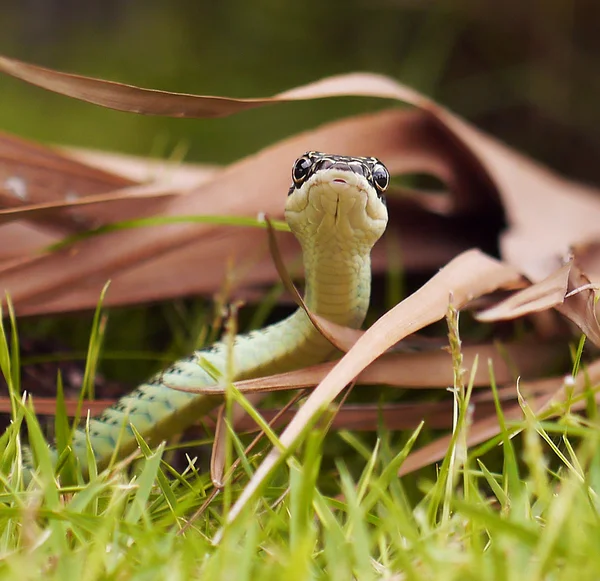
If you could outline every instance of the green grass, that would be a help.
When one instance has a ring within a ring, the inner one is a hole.
[[[243,457],[219,493],[214,489],[209,476],[191,467],[182,475],[165,461],[165,445],[151,451],[140,438],[140,459],[132,468],[130,459],[83,482],[66,452],[59,463],[73,471],[73,485],[59,488],[37,418],[20,396],[18,342],[14,317],[10,311],[11,334],[0,329],[0,367],[14,399],[13,425],[0,439],[0,578],[39,579],[298,579],[339,579],[476,580],[597,579],[600,569],[598,495],[600,488],[600,450],[593,416],[588,421],[565,413],[556,422],[538,421],[526,408],[520,436],[514,437],[515,424],[506,425],[498,440],[501,461],[489,463],[478,451],[465,456],[462,440],[469,424],[469,378],[462,376],[457,314],[449,314],[450,344],[455,366],[456,420],[453,443],[434,481],[415,474],[399,479],[396,471],[419,437],[419,430],[396,449],[392,435],[381,430],[372,449],[348,432],[342,438],[354,451],[335,460],[335,483],[328,470],[328,489],[336,489],[342,496],[326,495],[320,474],[324,442],[340,437],[312,431],[295,457],[275,475],[257,503],[223,531],[222,540],[215,546],[212,541],[222,528],[225,514],[261,458],[261,450],[244,454],[244,443],[232,433],[228,444]],[[39,470],[35,483],[23,486],[19,426],[25,421]],[[102,333],[102,315],[98,310],[90,339],[88,377],[96,365]],[[70,429],[58,390],[56,432],[64,448]]]

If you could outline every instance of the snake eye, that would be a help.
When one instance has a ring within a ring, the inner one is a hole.
[[[311,159],[305,156],[303,156],[296,161],[293,168],[292,174],[293,180],[295,184],[300,185],[306,178],[312,165]]]
[[[389,184],[390,177],[388,171],[384,165],[378,162],[375,166],[372,171],[372,175],[374,183],[376,187],[379,192],[384,192],[387,188]]]

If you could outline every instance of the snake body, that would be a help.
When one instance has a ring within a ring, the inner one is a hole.
[[[311,311],[337,324],[358,328],[362,324],[369,304],[371,279],[370,254],[372,247],[382,234],[387,224],[387,211],[383,194],[389,182],[389,172],[378,159],[370,157],[352,157],[308,152],[295,161],[292,171],[292,181],[285,208],[286,221],[302,246],[306,280],[305,303]],[[131,425],[151,444],[155,444],[191,425],[222,402],[222,397],[184,392],[171,388],[218,385],[219,381],[214,372],[236,380],[282,372],[321,362],[332,356],[335,349],[312,324],[304,310],[300,308],[286,319],[257,331],[238,335],[230,342],[224,341],[179,360],[138,387],[89,423],[90,440],[97,465],[101,468],[107,465],[118,444],[117,456],[121,457],[138,447]],[[72,448],[83,470],[87,472],[86,431],[80,428],[73,433]],[[53,449],[55,460],[59,454]]]

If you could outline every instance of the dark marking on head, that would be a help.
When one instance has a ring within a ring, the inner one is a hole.
[[[288,193],[290,195],[305,182],[318,172],[334,168],[341,171],[350,171],[367,179],[381,199],[389,184],[390,175],[384,164],[375,157],[358,157],[328,154],[315,151],[309,151],[295,161],[292,171],[292,184]]]

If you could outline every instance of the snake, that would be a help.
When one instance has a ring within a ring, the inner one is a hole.
[[[233,381],[260,377],[293,370],[319,363],[334,357],[337,349],[313,324],[304,308],[300,308],[279,322],[216,343],[179,360],[153,376],[99,415],[88,420],[88,428],[79,427],[73,431],[71,448],[84,475],[88,473],[88,436],[97,468],[105,468],[113,458],[121,458],[138,449],[136,431],[151,446],[171,437],[193,424],[223,403],[223,395],[201,394],[176,389],[217,386],[226,378]],[[298,158],[292,168],[292,182],[285,205],[285,220],[301,246],[305,276],[304,302],[309,311],[339,325],[355,328],[362,326],[370,302],[371,284],[371,250],[386,228],[388,217],[385,195],[391,177],[384,164],[376,157],[356,157],[309,151]],[[58,450],[52,444],[51,453],[55,466],[59,457]]]

